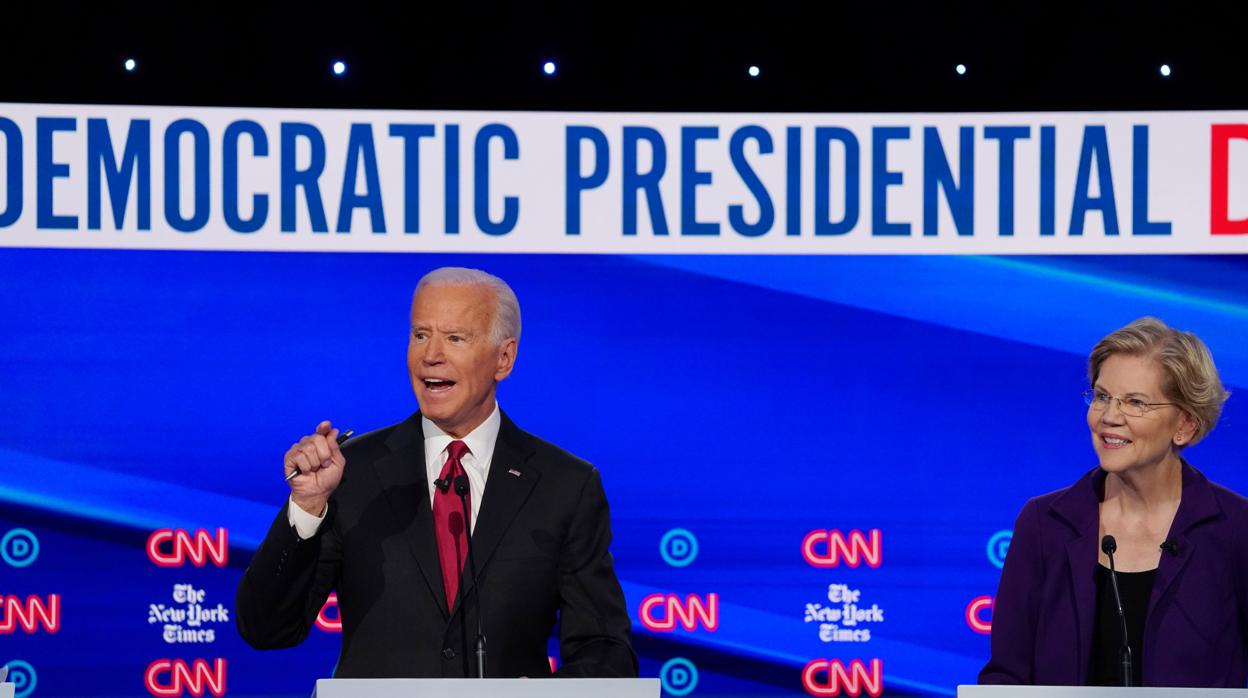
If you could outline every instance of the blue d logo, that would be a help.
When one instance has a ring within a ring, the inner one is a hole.
[[[34,668],[27,662],[20,660],[13,660],[6,663],[9,670],[8,681],[14,684],[15,698],[26,698],[34,692],[37,684],[37,677]]]
[[[38,540],[34,533],[26,529],[18,528],[10,531],[0,538],[0,557],[9,565],[15,567],[26,567],[32,564],[39,554],[39,545]]]
[[[997,532],[990,537],[987,546],[987,555],[990,562],[998,568],[1002,568],[1005,560],[1012,537],[1012,530],[1003,530]]]
[[[660,672],[660,677],[663,689],[668,693],[674,696],[686,696],[694,690],[698,682],[698,671],[692,662],[683,658],[673,658],[664,664]]]
[[[684,567],[689,565],[696,559],[698,552],[698,542],[695,536],[688,529],[676,528],[665,533],[660,542],[660,555],[667,564],[674,567]]]

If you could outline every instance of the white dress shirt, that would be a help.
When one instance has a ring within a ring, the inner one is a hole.
[[[475,527],[501,423],[501,414],[496,401],[493,411],[486,420],[461,440],[468,446],[469,452],[462,457],[461,463],[469,480],[471,512],[470,533]],[[424,436],[425,462],[431,508],[436,488],[434,482],[440,475],[448,457],[447,448],[454,439],[422,414],[422,428]],[[288,506],[288,518],[300,539],[308,539],[315,535],[328,512],[328,505],[320,517],[309,514],[295,503],[292,498]]]
[[[501,415],[497,402],[490,416],[481,424],[462,439],[470,451],[460,459],[470,483],[471,516],[470,533],[474,529],[501,423]],[[422,427],[424,434],[425,460],[431,507],[436,489],[433,481],[438,478],[448,458],[448,446],[455,439],[422,415]]]

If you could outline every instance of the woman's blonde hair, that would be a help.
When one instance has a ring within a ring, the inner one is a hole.
[[[1090,382],[1096,384],[1102,364],[1114,354],[1153,358],[1161,368],[1166,399],[1174,403],[1193,417],[1198,424],[1189,445],[1199,441],[1212,430],[1218,420],[1223,404],[1230,395],[1223,386],[1210,352],[1202,340],[1193,333],[1172,329],[1156,317],[1142,317],[1104,337],[1093,349],[1089,357],[1088,370]]]

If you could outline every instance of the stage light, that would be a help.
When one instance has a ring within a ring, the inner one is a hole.
[[[334,75],[340,77],[346,74],[347,67],[344,61],[335,61],[332,65],[332,71]]]
[[[758,78],[761,72],[760,69],[757,65],[750,65],[748,69],[748,73],[751,78]]]
[[[955,66],[955,71],[959,76],[965,75],[967,71],[967,67],[963,64],[960,63]]]
[[[135,59],[131,58],[127,58],[123,64],[124,69],[128,72],[134,72],[137,67],[137,63]]]
[[[546,61],[543,66],[543,71],[545,75],[549,76],[553,76],[556,72],[557,68],[556,64],[552,61]]]
[[[1159,71],[1161,76],[1167,78],[1171,76],[1171,67],[1167,64],[1161,64]]]

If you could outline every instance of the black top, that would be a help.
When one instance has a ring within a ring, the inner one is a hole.
[[[1097,597],[1096,618],[1093,634],[1089,685],[1110,686],[1123,686],[1121,678],[1121,628],[1108,567],[1098,564],[1096,574]],[[1157,569],[1139,572],[1117,572],[1119,590],[1125,615],[1132,658],[1133,686],[1142,686],[1142,641],[1149,601]]]

